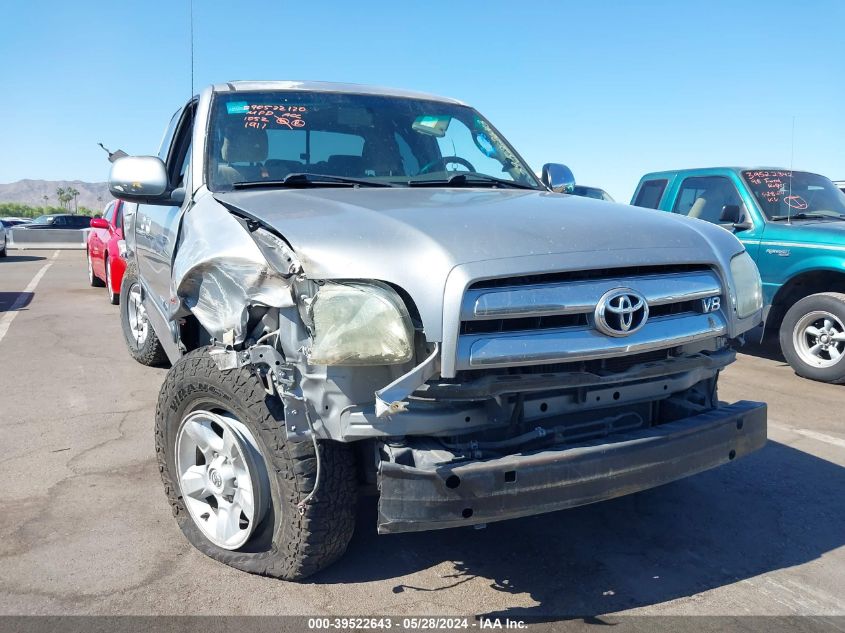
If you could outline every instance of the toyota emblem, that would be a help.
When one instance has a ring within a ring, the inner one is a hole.
[[[607,292],[598,302],[595,313],[595,324],[597,329],[604,334],[615,337],[621,337],[630,335],[644,326],[648,318],[649,311],[647,302],[644,296],[634,290],[626,288],[619,288]]]

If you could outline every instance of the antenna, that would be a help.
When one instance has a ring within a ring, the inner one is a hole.
[[[188,0],[189,6],[189,21],[190,43],[190,90],[189,99],[193,99],[194,93],[194,31],[193,8],[193,0]]]
[[[792,184],[794,161],[795,137],[795,131],[796,117],[794,114],[792,118],[791,143],[791,150],[789,176],[789,191],[787,200],[792,201]],[[791,223],[791,204],[787,201],[787,224]]]

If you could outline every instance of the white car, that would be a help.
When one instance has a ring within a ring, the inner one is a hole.
[[[7,256],[7,243],[8,237],[7,224],[2,220],[0,220],[0,258],[3,258]]]
[[[840,180],[842,181],[833,181],[835,186],[845,193],[845,180]]]

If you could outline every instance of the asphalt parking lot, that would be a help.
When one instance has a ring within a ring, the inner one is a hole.
[[[154,460],[153,419],[155,400],[166,370],[146,368],[132,361],[123,348],[117,307],[107,304],[105,289],[87,287],[83,251],[13,251],[0,264],[0,480],[4,485],[4,509],[0,516],[0,614],[130,614],[485,615],[554,620],[574,613],[844,615],[845,606],[845,388],[798,379],[772,348],[752,349],[723,375],[720,394],[723,400],[751,399],[769,402],[769,443],[762,451],[717,470],[636,495],[578,509],[472,529],[388,536],[376,535],[374,499],[363,502],[355,536],[345,559],[301,585],[247,575],[208,559],[187,544],[170,515]]]

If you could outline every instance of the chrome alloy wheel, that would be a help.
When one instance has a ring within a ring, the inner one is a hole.
[[[825,368],[836,365],[845,353],[845,325],[837,316],[825,311],[813,311],[803,316],[797,323],[793,331],[793,344],[802,361],[814,367]]]
[[[248,429],[233,416],[198,410],[190,413],[183,419],[177,433],[175,451],[177,474],[183,501],[194,523],[213,544],[228,550],[236,550],[245,544],[265,514],[269,497],[269,485],[263,459],[255,441]]]
[[[143,346],[147,338],[149,329],[149,325],[145,309],[142,302],[140,285],[135,281],[129,289],[128,294],[128,304],[126,308],[130,328],[138,348]]]

